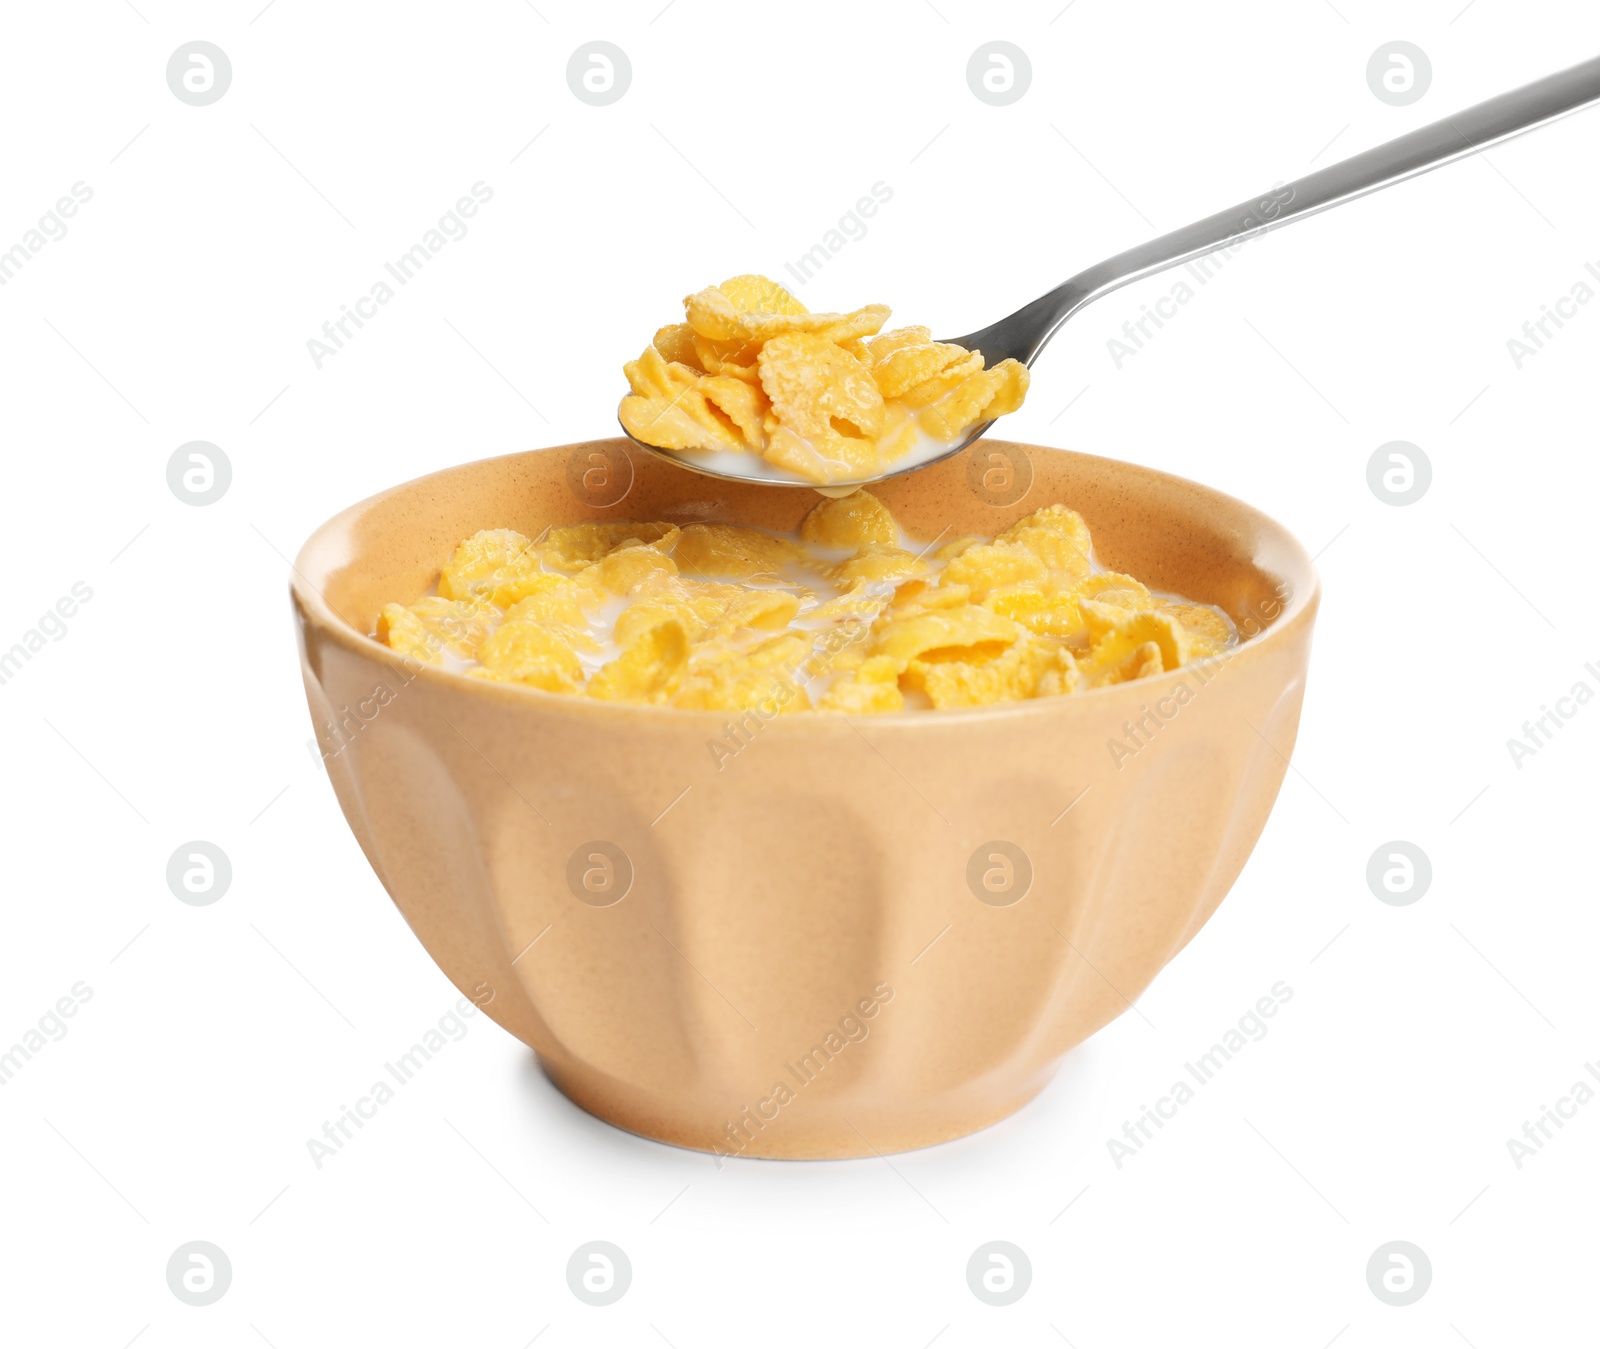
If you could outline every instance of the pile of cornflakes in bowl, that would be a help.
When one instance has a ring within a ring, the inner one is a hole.
[[[1219,609],[1152,592],[1134,577],[1099,567],[1083,517],[1059,504],[1036,511],[991,540],[967,536],[933,549],[907,539],[882,501],[862,490],[815,505],[793,536],[716,523],[589,523],[550,529],[537,540],[507,529],[481,531],[461,543],[441,572],[435,596],[382,608],[376,637],[407,658],[490,680],[593,699],[701,710],[791,712],[813,709],[866,713],[981,706],[1062,695],[1150,676],[1223,653],[1239,641],[1233,622]]]
[[[1028,367],[1009,358],[986,370],[982,354],[932,339],[928,327],[910,327],[881,332],[891,310],[876,303],[848,313],[812,313],[783,287],[765,277],[744,274],[685,298],[686,322],[664,326],[638,359],[623,367],[632,392],[620,402],[619,421],[635,440],[711,465],[717,455],[757,456],[802,481],[825,484],[860,482],[924,460],[960,440],[967,428],[1020,408],[1029,386]]]

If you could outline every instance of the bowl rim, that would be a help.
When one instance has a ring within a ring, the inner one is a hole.
[[[442,689],[553,715],[642,722],[652,726],[718,726],[752,714],[748,711],[686,709],[600,700],[485,679],[411,660],[365,633],[338,613],[306,572],[312,556],[333,535],[383,501],[468,468],[595,444],[628,444],[621,438],[605,438],[517,451],[454,464],[385,488],[345,508],[316,527],[302,544],[290,565],[289,590],[296,611],[349,653],[404,676],[403,688],[417,678]],[[1304,545],[1288,528],[1250,503],[1198,481],[1129,461],[1055,447],[1007,441],[1025,450],[1105,465],[1143,479],[1189,489],[1246,512],[1279,537],[1294,567],[1303,571],[1307,585],[1293,587],[1280,612],[1259,631],[1214,660],[1218,670],[1288,641],[1313,619],[1321,597],[1321,577]],[[1033,716],[1085,706],[1087,700],[1129,697],[1129,691],[1172,690],[1198,667],[1193,663],[1159,675],[1057,697],[1020,700],[958,709],[915,709],[853,716],[839,709],[804,709],[806,715],[775,713],[761,720],[764,728],[855,726],[858,720],[893,729],[914,725],[946,727]]]

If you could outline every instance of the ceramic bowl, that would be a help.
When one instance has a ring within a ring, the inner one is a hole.
[[[1068,1050],[1125,1010],[1211,915],[1243,866],[1277,796],[1297,732],[1319,586],[1309,558],[1290,533],[1246,504],[1187,480],[1105,458],[997,441],[881,486],[880,496],[915,539],[992,533],[1057,500],[1083,513],[1105,565],[1230,612],[1247,639],[1224,660],[1083,694],[973,710],[861,716],[814,712],[765,718],[603,703],[484,681],[404,661],[370,637],[381,605],[426,594],[458,540],[482,528],[511,527],[535,537],[548,525],[591,520],[712,520],[790,531],[818,498],[809,488],[743,487],[686,473],[609,439],[466,464],[402,485],[346,510],[318,530],[300,552],[292,584],[309,706],[337,798],[372,867],[429,953],[460,991],[535,1050],[552,1081],[585,1110],[624,1129],[681,1146],[742,1156],[816,1158],[892,1153],[959,1137],[1008,1116],[1041,1091]]]

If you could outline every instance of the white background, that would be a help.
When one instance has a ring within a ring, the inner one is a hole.
[[[1519,769],[1505,743],[1600,660],[1594,617],[1596,304],[1517,369],[1506,342],[1600,263],[1599,120],[1591,113],[1253,243],[1121,369],[1106,342],[1174,279],[1128,288],[1080,314],[1041,360],[1011,436],[1155,464],[1250,499],[1319,552],[1326,591],[1296,762],[1256,853],[1219,914],[1128,1014],[1072,1053],[1040,1100],[982,1136],[884,1162],[729,1165],[615,1132],[563,1101],[515,1041],[484,1018],[320,1171],[305,1144],[457,998],[381,892],[313,760],[285,596],[286,558],[323,518],[380,488],[455,462],[610,432],[623,362],[701,284],[798,259],[878,180],[893,199],[800,293],[814,309],[883,301],[947,334],[977,328],[1101,257],[1600,50],[1600,10],[1527,0],[1265,0],[1230,5],[884,0],[781,5],[480,0],[457,6],[90,0],[7,8],[0,58],[0,250],[13,245],[80,180],[94,197],[0,292],[0,431],[7,454],[0,648],[82,581],[94,597],[0,692],[6,832],[0,1048],[23,1036],[79,980],[93,997],[0,1091],[0,1340],[13,1345],[718,1345],[1429,1346],[1593,1343],[1597,1102],[1518,1169],[1505,1143],[1599,1061],[1593,703]],[[1295,991],[1269,1029],[1120,1170],[1106,1144],[1278,980]],[[305,344],[478,181],[494,196],[456,240],[319,371]],[[165,885],[166,859],[188,839],[212,840],[232,859],[232,888],[210,908],[180,905]],[[567,1290],[567,1255],[591,1238],[623,1246],[635,1273],[621,1302],[594,1310]],[[1028,1251],[1034,1283],[1013,1307],[988,1308],[967,1289],[967,1257],[992,1238]],[[1380,905],[1364,880],[1368,856],[1392,838],[1420,845],[1435,875],[1420,903]],[[612,107],[588,107],[566,85],[568,55],[598,37],[629,53],[633,84]],[[180,103],[164,80],[169,54],[198,37],[230,54],[232,86],[208,108]],[[222,1301],[194,1309],[167,1290],[167,1257],[194,1238],[226,1250],[234,1276]],[[215,506],[181,504],[164,478],[174,448],[200,438],[226,450],[234,482]],[[968,56],[997,37],[1029,53],[1033,83],[1016,104],[991,108],[968,91]],[[1366,486],[1373,449],[1400,438],[1426,450],[1434,482],[1415,506],[1386,506]],[[1367,1288],[1368,1256],[1396,1238],[1427,1251],[1433,1283],[1414,1306],[1388,1307]],[[1429,53],[1433,84],[1414,106],[1388,107],[1367,86],[1368,57],[1397,38]]]

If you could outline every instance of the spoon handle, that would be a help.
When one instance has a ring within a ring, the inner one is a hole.
[[[1600,60],[1599,56],[1476,105],[1150,241],[1087,269],[992,327],[957,342],[979,348],[995,359],[1011,355],[1031,364],[1057,329],[1079,308],[1122,285],[1224,248],[1237,246],[1256,235],[1341,204],[1471,154],[1600,100]]]

